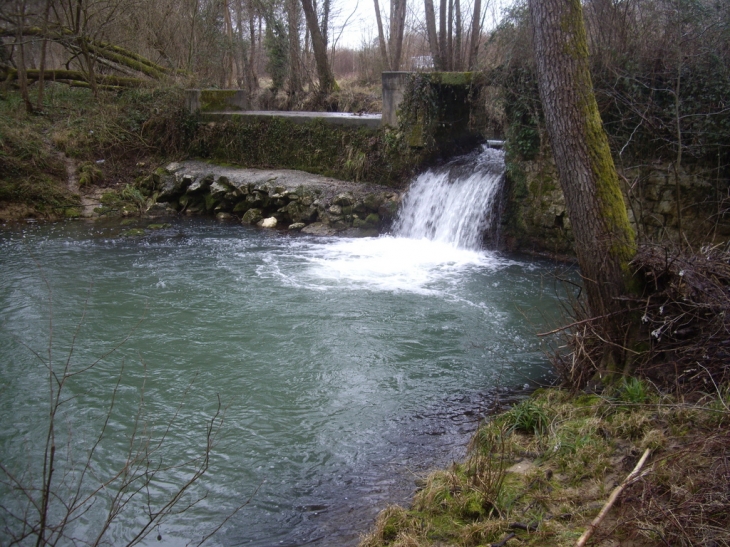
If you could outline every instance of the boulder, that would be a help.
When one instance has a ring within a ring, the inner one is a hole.
[[[268,217],[257,222],[257,225],[263,228],[275,228],[277,225],[277,219],[274,217]]]
[[[307,234],[311,235],[324,236],[331,236],[336,234],[336,231],[325,224],[320,222],[316,222],[309,225],[302,229],[301,232]]]
[[[336,195],[332,201],[333,205],[346,206],[351,206],[355,203],[355,199],[352,193],[348,192],[344,192],[346,193],[341,193]]]
[[[212,184],[214,179],[214,175],[210,174],[205,176],[197,178],[193,181],[187,189],[188,194],[198,193],[202,193],[209,189]]]
[[[263,215],[261,210],[257,208],[253,208],[246,211],[241,220],[242,224],[256,224],[263,219]]]

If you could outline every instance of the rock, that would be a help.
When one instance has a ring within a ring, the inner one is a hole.
[[[154,230],[159,230],[169,228],[171,227],[171,224],[167,223],[156,223],[152,224],[148,224],[147,229]]]
[[[235,205],[233,209],[233,213],[244,213],[253,207],[252,206],[252,205],[246,201],[240,201]]]
[[[378,212],[382,217],[387,219],[392,218],[397,214],[398,208],[398,202],[393,200],[386,201],[379,207]]]
[[[352,193],[347,192],[345,193],[341,193],[335,196],[335,197],[332,201],[333,205],[346,206],[351,206],[355,203],[355,199]]]
[[[145,230],[140,228],[135,228],[124,231],[121,235],[124,237],[135,237],[144,236],[145,234]]]
[[[172,173],[161,176],[160,185],[160,193],[157,199],[162,202],[166,202],[173,201],[183,194],[192,182],[192,177],[178,173]]]
[[[219,181],[212,183],[210,187],[210,194],[217,199],[223,197],[227,193],[228,193],[230,188],[226,185],[220,183],[220,180],[224,179],[224,177],[220,177]]]
[[[216,219],[220,221],[227,220],[228,220],[234,217],[230,213],[224,212],[218,212],[216,215]]]
[[[305,223],[300,222],[298,223],[294,223],[288,226],[288,230],[293,231],[300,231],[307,226],[306,225]]]
[[[372,193],[365,196],[363,203],[366,208],[371,211],[378,211],[380,207],[385,200],[383,194],[372,194]]]
[[[320,222],[316,222],[309,225],[302,229],[301,232],[311,235],[324,236],[331,236],[336,234],[336,230],[335,230],[324,224]]]
[[[376,226],[380,223],[380,218],[378,214],[372,213],[366,217],[364,222],[372,227]]]
[[[261,210],[257,208],[253,208],[246,211],[241,220],[242,224],[256,224],[263,219],[263,215]]]
[[[379,235],[378,230],[371,228],[360,228],[354,227],[346,230],[338,234],[343,237],[355,238],[372,237],[376,237]]]
[[[213,183],[214,175],[210,174],[203,177],[198,178],[191,183],[187,190],[188,194],[198,193],[202,193],[209,189]]]
[[[328,235],[353,228],[353,224],[362,229],[373,229],[381,226],[381,220],[397,211],[400,195],[390,189],[374,185],[353,183],[291,170],[247,169],[212,165],[208,163],[191,160],[168,165],[168,169],[159,169],[151,176],[155,181],[155,192],[161,191],[160,201],[167,201],[177,206],[177,211],[189,214],[205,213],[222,218],[218,213],[235,213],[246,224],[255,224],[267,218],[275,218],[278,226],[320,224],[308,229],[308,233]]]
[[[265,228],[275,228],[277,225],[277,219],[274,217],[268,217],[268,218],[260,220],[257,224],[259,226]]]

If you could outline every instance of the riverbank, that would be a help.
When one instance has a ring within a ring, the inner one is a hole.
[[[573,546],[605,508],[618,487],[624,487],[615,504],[596,525],[589,545],[617,546],[692,545],[725,545],[730,539],[730,478],[727,449],[730,438],[730,389],[709,384],[707,391],[676,395],[661,392],[645,381],[630,379],[601,394],[577,394],[558,389],[539,390],[533,396],[485,423],[472,438],[466,460],[424,477],[410,507],[392,506],[381,512],[372,531],[362,541],[360,547],[448,545],[469,546],[490,545]],[[643,454],[649,454],[641,469],[635,469]]]
[[[330,126],[319,121],[296,123],[283,118],[221,120],[207,123],[186,108],[183,89],[172,87],[130,90],[93,96],[90,90],[49,83],[42,107],[28,113],[19,92],[0,89],[0,221],[34,218],[53,220],[85,216],[96,207],[127,201],[127,214],[133,214],[152,194],[145,192],[146,179],[157,169],[175,161],[191,159],[244,168],[299,170],[356,184],[378,184],[394,190],[401,190],[414,173],[437,160],[441,152],[426,147],[412,148],[401,130],[388,127],[366,128]]]

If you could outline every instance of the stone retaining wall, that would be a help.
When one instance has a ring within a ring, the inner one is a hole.
[[[718,179],[715,171],[690,165],[676,171],[670,162],[653,162],[638,166],[617,168],[631,223],[642,241],[658,241],[662,240],[681,241],[697,245],[730,239],[730,203],[727,180]],[[531,161],[507,161],[508,187],[506,212],[503,219],[506,246],[510,249],[561,254],[573,254],[573,233],[553,161],[542,155]]]
[[[299,171],[250,169],[223,167],[197,161],[174,162],[155,173],[149,182],[154,187],[147,190],[156,193],[158,202],[165,202],[181,214],[213,214],[220,218],[240,218],[243,223],[269,228],[282,228],[320,235],[373,236],[387,228],[397,212],[401,194],[389,188],[368,184],[350,183]]]

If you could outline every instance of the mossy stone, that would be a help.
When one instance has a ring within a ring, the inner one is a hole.
[[[144,236],[146,232],[145,231],[144,229],[138,228],[134,228],[125,231],[120,234],[124,237],[137,237]]]

